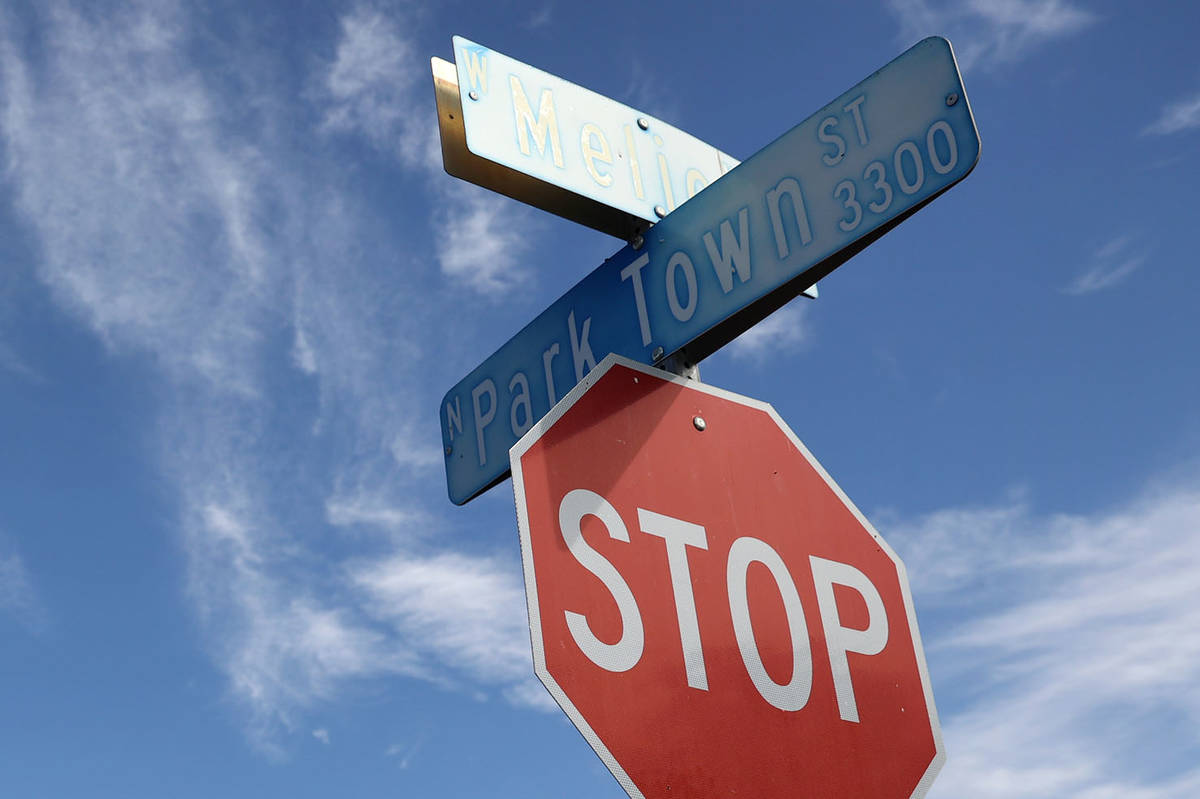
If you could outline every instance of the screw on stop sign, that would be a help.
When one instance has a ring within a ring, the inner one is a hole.
[[[921,799],[945,760],[940,731],[903,564],[768,405],[609,356],[511,450],[535,672],[631,797],[722,796]]]
[[[780,710],[801,710],[809,700],[813,680],[812,655],[801,599],[788,567],[775,549],[761,539],[745,536],[735,540],[729,550],[726,569],[729,608],[737,644],[748,675],[764,700]],[[558,513],[561,536],[577,562],[602,582],[620,611],[622,633],[615,643],[605,643],[591,631],[583,614],[564,610],[567,626],[580,651],[598,666],[611,672],[625,672],[636,665],[644,652],[644,628],[635,597],[618,570],[582,537],[582,521],[586,515],[599,519],[613,539],[630,542],[630,535],[616,509],[603,496],[585,489],[573,489],[563,496]],[[809,562],[841,719],[859,722],[847,654],[875,655],[882,651],[888,640],[887,616],[879,592],[864,573],[850,565],[810,555]],[[708,691],[709,687],[686,548],[708,550],[706,531],[700,525],[637,507],[640,531],[664,541],[688,687]],[[766,672],[751,623],[746,577],[752,563],[764,564],[775,581],[786,611],[793,662],[791,677],[785,684],[778,683]],[[861,630],[842,626],[834,593],[835,584],[855,590],[864,600],[868,610],[868,626]]]

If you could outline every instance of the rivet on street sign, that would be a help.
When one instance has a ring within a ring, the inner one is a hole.
[[[445,394],[440,408],[443,443],[456,451],[446,462],[448,494],[454,503],[464,503],[508,475],[508,449],[610,351],[649,364],[670,356],[694,365],[773,312],[970,174],[979,157],[979,138],[950,43],[935,36],[922,41],[764,148],[656,224],[640,250],[627,245],[581,280]],[[960,98],[950,107],[945,103],[949,93]]]

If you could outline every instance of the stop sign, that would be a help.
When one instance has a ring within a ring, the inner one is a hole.
[[[901,799],[924,796],[944,760],[941,736],[903,564],[769,405],[610,356],[513,447],[511,455],[536,674],[632,798],[727,796]]]

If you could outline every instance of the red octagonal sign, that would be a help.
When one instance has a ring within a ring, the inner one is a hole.
[[[536,673],[631,797],[717,797],[721,796],[904,799],[925,795],[945,757],[904,566],[894,553],[769,405],[609,356],[511,450]]]

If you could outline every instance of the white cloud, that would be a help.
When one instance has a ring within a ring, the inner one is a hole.
[[[427,59],[415,57],[397,22],[377,10],[359,9],[342,18],[336,60],[329,66],[323,81],[327,103],[324,127],[329,132],[362,136],[378,150],[395,154],[405,165],[423,170],[438,200],[432,216],[437,229],[435,255],[446,278],[486,296],[504,294],[521,284],[528,271],[521,267],[523,255],[531,249],[528,242],[536,229],[536,222],[524,219],[518,202],[450,177],[443,171],[439,136],[432,104],[432,79]]]
[[[441,441],[435,438],[425,441],[420,438],[412,426],[403,426],[390,443],[389,448],[396,463],[410,469],[435,469],[440,472],[445,461],[441,451]]]
[[[1148,257],[1148,252],[1141,248],[1135,247],[1133,239],[1127,235],[1113,239],[1095,253],[1091,264],[1076,276],[1074,280],[1064,289],[1065,293],[1075,295],[1086,294],[1115,286],[1125,280],[1144,264]]]
[[[1153,488],[1122,507],[1094,515],[1035,516],[1020,495],[997,507],[942,510],[911,522],[879,525],[909,567],[950,756],[930,796],[1011,797],[1070,799],[1129,796],[1151,799],[1185,799],[1200,787],[1200,591],[1200,493],[1192,480]]]
[[[20,554],[8,544],[6,537],[0,536],[0,614],[9,615],[29,631],[36,632],[41,631],[47,624],[47,613],[34,587],[30,574]]]
[[[385,757],[394,758],[399,768],[406,769],[410,766],[413,758],[423,745],[424,741],[424,736],[409,744],[397,743],[390,745],[385,751]]]
[[[330,735],[327,729],[321,728],[312,730],[312,734],[313,738],[325,745],[329,745],[331,741]]]
[[[425,497],[440,497],[440,444],[416,425],[436,404],[428,378],[432,320],[443,318],[435,278],[411,240],[387,237],[393,220],[370,212],[327,149],[332,137],[352,133],[420,168],[419,180],[397,176],[404,193],[427,192],[427,165],[406,142],[410,132],[379,84],[395,77],[406,92],[418,90],[386,48],[409,54],[402,22],[355,11],[339,29],[344,42],[316,101],[326,129],[305,131],[306,108],[289,111],[296,99],[271,82],[272,71],[239,68],[240,43],[232,42],[217,76],[188,61],[199,21],[167,2],[130,4],[114,15],[85,15],[61,2],[46,4],[44,44],[35,55],[0,28],[0,133],[15,204],[38,246],[37,276],[62,308],[74,314],[117,354],[144,359],[157,375],[146,388],[160,402],[160,413],[145,429],[158,438],[159,463],[178,491],[188,588],[208,649],[247,719],[251,741],[269,752],[282,753],[281,733],[301,731],[305,714],[351,681],[401,676],[464,689],[469,676],[517,702],[525,679],[513,666],[528,643],[522,603],[505,602],[488,617],[490,640],[503,654],[498,667],[447,633],[426,645],[421,627],[402,608],[426,602],[420,592],[440,593],[436,576],[454,577],[452,553],[403,554],[428,537]],[[466,583],[507,596],[512,573],[494,561],[461,561]],[[381,555],[412,587],[407,591],[346,567]],[[473,606],[446,601],[439,613],[448,631],[478,625]],[[5,559],[5,574],[24,575],[20,560]],[[345,535],[352,529],[384,530],[385,537]],[[266,108],[278,116],[246,117],[245,108]],[[488,218],[507,231],[503,214]]]
[[[221,141],[217,108],[195,78],[180,67],[175,54],[181,26],[165,5],[118,14],[106,31],[98,31],[65,6],[49,9],[55,24],[50,33],[51,62],[44,75],[33,76],[8,42],[3,48],[4,102],[0,119],[16,189],[16,205],[39,234],[45,256],[38,273],[60,302],[84,317],[109,345],[149,350],[171,371],[249,392],[247,363],[256,335],[244,322],[268,284],[262,269],[263,247],[246,223],[259,169],[253,155]],[[164,225],[164,218],[192,223]]]
[[[431,96],[432,89],[417,85],[421,78],[430,79],[414,67],[426,65],[426,60],[418,57],[410,40],[402,35],[398,21],[375,9],[361,7],[340,18],[340,35],[334,60],[323,76],[323,89],[328,99],[323,126],[329,132],[360,133],[378,149],[392,152],[408,164],[432,169],[440,166],[440,152],[432,113],[428,113],[430,102],[418,102],[419,87]]]
[[[526,279],[529,270],[522,265],[523,257],[530,249],[528,243],[536,231],[521,217],[514,200],[465,183],[448,186],[444,196],[449,200],[438,221],[437,256],[443,272],[450,281],[470,287],[483,295],[503,294]]]
[[[1142,135],[1168,135],[1194,129],[1200,128],[1200,93],[1168,104],[1162,109],[1159,118],[1142,130]]]
[[[289,724],[292,711],[327,693],[339,678],[369,671],[359,654],[377,645],[369,632],[349,625],[337,610],[324,607],[276,573],[287,545],[272,539],[253,442],[262,430],[266,333],[278,317],[271,300],[286,290],[288,276],[257,222],[264,193],[271,192],[263,148],[226,131],[219,101],[182,59],[186,26],[175,6],[159,3],[130,6],[99,23],[63,4],[48,5],[44,63],[23,59],[9,40],[2,46],[4,89],[0,118],[17,207],[42,246],[37,274],[59,304],[78,315],[112,350],[149,356],[167,378],[158,386],[165,406],[161,421],[163,465],[176,480],[184,513],[190,590],[219,665],[226,671],[234,696],[249,709],[253,736],[269,749],[278,724]]]
[[[249,497],[244,494],[239,507],[194,501],[188,503],[202,512],[188,521],[189,589],[202,621],[216,633],[211,642],[217,660],[228,675],[235,697],[248,711],[250,740],[266,752],[282,755],[278,733],[294,729],[299,720],[298,713],[334,695],[342,681],[392,674],[431,679],[421,658],[403,645],[363,622],[351,606],[338,607],[317,596],[323,581],[315,575],[299,576],[304,567],[305,555],[295,541],[280,533],[262,529],[270,521],[254,514]],[[226,496],[238,494],[234,488]]]
[[[390,506],[386,501],[363,496],[345,498],[333,496],[326,500],[325,506],[327,519],[331,525],[340,527],[361,526],[381,528],[386,530],[407,532],[411,527],[427,518],[425,514],[406,506]]]
[[[991,68],[1019,61],[1038,48],[1052,41],[1081,31],[1096,21],[1096,15],[1067,0],[888,0],[888,6],[901,23],[901,37],[908,45],[931,34],[946,35],[955,46],[960,66],[965,70],[978,66]]]
[[[771,357],[784,352],[803,349],[810,343],[812,336],[812,326],[810,318],[810,300],[798,299],[778,310],[764,320],[743,333],[729,345],[729,353],[735,357],[751,360],[761,364]]]
[[[533,677],[532,662],[523,586],[518,566],[489,558],[444,553],[424,558],[405,556],[363,566],[355,570],[354,581],[368,598],[368,612],[377,619],[391,624],[402,638],[421,642],[443,663],[453,664],[462,678],[503,687],[511,701],[543,708],[553,707],[553,702]]]

